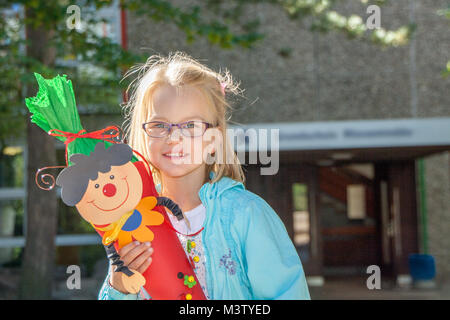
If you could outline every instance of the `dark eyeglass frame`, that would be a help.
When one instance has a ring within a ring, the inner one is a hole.
[[[149,137],[156,138],[162,138],[170,136],[173,127],[178,127],[178,128],[183,136],[193,138],[191,137],[196,137],[203,136],[207,129],[214,127],[211,123],[206,122],[198,120],[191,120],[186,122],[178,123],[179,124],[165,122],[161,121],[152,121],[141,124],[144,131]],[[202,123],[206,125],[206,126],[205,130],[200,134],[202,135],[185,135],[182,130],[187,128],[182,128],[183,124],[184,125],[192,122],[197,123]],[[163,124],[169,126],[168,130],[166,130],[167,134],[163,136],[153,136],[148,133],[145,127],[149,124]]]

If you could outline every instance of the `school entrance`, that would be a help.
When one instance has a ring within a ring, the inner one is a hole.
[[[450,119],[444,119],[358,121],[346,122],[279,124],[280,132],[279,169],[277,175],[261,175],[262,165],[245,165],[248,189],[264,198],[280,216],[299,253],[307,276],[312,284],[320,285],[328,278],[360,276],[367,276],[367,266],[379,265],[383,279],[391,279],[396,282],[409,281],[408,255],[420,251],[420,211],[418,207],[421,171],[419,159],[432,154],[450,150]],[[446,125],[435,121],[446,121]],[[270,124],[271,129],[277,125]]]

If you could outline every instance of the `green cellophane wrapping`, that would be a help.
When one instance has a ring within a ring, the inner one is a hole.
[[[48,133],[50,130],[55,129],[72,133],[78,133],[83,129],[78,112],[74,93],[71,81],[67,79],[67,75],[58,75],[51,79],[44,79],[39,73],[34,73],[39,86],[38,94],[34,97],[25,98],[26,105],[32,114],[31,121]],[[105,144],[106,148],[113,144],[107,141],[89,138],[78,138],[67,145],[67,154],[69,159],[72,154],[79,153],[88,155],[93,151],[96,144],[101,141]],[[66,141],[66,137],[55,136],[64,143]]]

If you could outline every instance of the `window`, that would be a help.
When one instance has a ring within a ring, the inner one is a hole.
[[[17,146],[8,146],[4,148],[0,156],[0,266],[15,259],[21,251],[14,247],[6,244],[5,239],[11,239],[15,237],[22,237],[24,234],[24,215],[25,193],[24,187],[25,183],[25,167],[24,162],[25,156],[24,147],[15,145]],[[4,244],[2,247],[2,241]]]
[[[347,187],[347,215],[349,219],[365,219],[366,215],[366,190],[364,184],[348,184]]]
[[[310,242],[310,217],[308,209],[308,189],[306,184],[300,183],[295,183],[292,185],[293,205],[293,218],[294,240],[294,244],[297,246],[308,246]]]
[[[24,188],[24,156],[23,147],[19,146],[8,146],[3,149],[2,155],[0,157],[0,188]]]

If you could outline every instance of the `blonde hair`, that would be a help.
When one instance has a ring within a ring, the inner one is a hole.
[[[211,170],[215,173],[215,177],[209,183],[213,183],[225,176],[245,184],[245,177],[239,160],[231,145],[226,133],[228,117],[231,113],[232,108],[222,91],[222,84],[225,88],[225,92],[238,95],[242,92],[239,88],[239,84],[235,83],[231,75],[227,70],[217,73],[194,59],[185,53],[177,51],[165,57],[156,54],[149,57],[145,63],[133,67],[125,74],[124,78],[136,73],[137,77],[128,85],[127,94],[131,91],[128,101],[125,105],[125,132],[130,146],[142,154],[145,158],[149,160],[149,151],[146,141],[147,137],[141,126],[149,119],[153,103],[153,95],[157,88],[167,85],[174,87],[177,93],[184,85],[189,85],[199,89],[210,105],[215,119],[213,125],[219,128],[222,135],[222,153],[227,160],[206,165],[206,173],[208,181]],[[153,177],[156,183],[162,183],[161,176],[159,169],[150,164]]]

